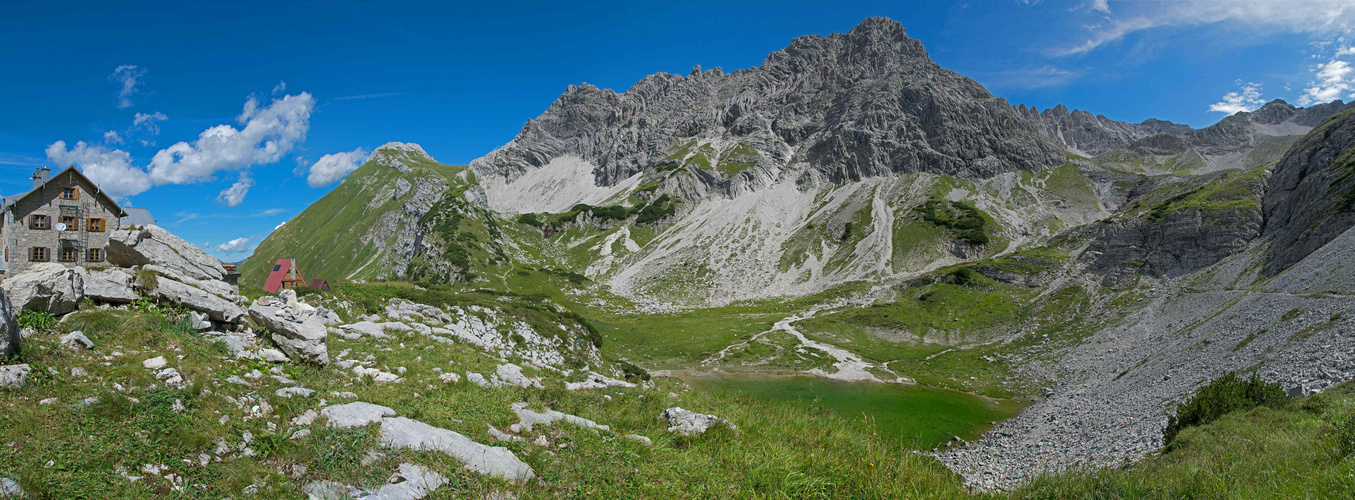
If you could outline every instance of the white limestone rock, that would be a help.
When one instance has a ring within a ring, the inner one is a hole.
[[[203,335],[209,339],[224,344],[233,357],[240,359],[262,360],[270,362],[286,362],[290,359],[279,350],[261,345],[255,336],[250,334],[230,332],[209,332]]]
[[[491,377],[491,385],[498,387],[513,386],[525,388],[535,387],[536,388],[543,388],[540,378],[529,377],[523,374],[520,366],[510,363],[496,367],[496,371]]]
[[[189,316],[191,320],[192,328],[197,331],[202,331],[212,329],[212,324],[208,315],[195,311],[190,311]]]
[[[390,336],[385,333],[386,330],[409,331],[414,329],[407,324],[400,322],[377,322],[363,321],[357,323],[339,326],[339,329],[349,333],[344,337],[355,340],[365,335],[376,338],[386,338]]]
[[[268,297],[263,297],[252,304],[248,310],[251,318],[272,332],[270,338],[288,357],[326,366],[329,362],[327,347],[327,329],[321,321],[313,316],[298,317],[289,309]]]
[[[167,365],[167,360],[162,356],[158,356],[156,357],[147,359],[142,362],[144,368],[152,370],[159,370]]]
[[[669,424],[668,431],[687,436],[705,433],[711,426],[718,424],[725,425],[732,429],[736,428],[732,423],[713,415],[695,413],[676,406],[665,410],[659,417],[667,420]]]
[[[395,411],[391,408],[364,402],[354,402],[345,404],[329,406],[321,410],[320,414],[328,419],[328,425],[333,428],[343,429],[363,426],[378,421],[383,417],[395,415]]]
[[[535,477],[534,471],[509,450],[501,447],[491,447],[474,441],[456,432],[436,427],[404,417],[388,417],[381,420],[381,442],[385,445],[394,448],[405,448],[416,450],[440,451],[466,464],[465,468],[479,473],[498,477],[512,481],[526,481]]]
[[[315,391],[311,389],[302,387],[288,387],[286,388],[281,388],[275,391],[276,396],[284,398],[290,398],[296,396],[305,397],[309,397],[313,395]]]
[[[20,388],[25,381],[27,375],[30,371],[29,364],[18,364],[14,365],[0,366],[0,388]]]
[[[530,432],[535,425],[548,425],[557,421],[561,421],[582,427],[606,431],[611,431],[609,426],[599,424],[591,420],[553,410],[547,410],[543,412],[537,412],[530,409],[527,402],[512,403],[511,408],[518,417],[520,421],[509,428],[515,432]]]
[[[41,263],[33,266],[26,271],[6,278],[0,285],[15,310],[31,309],[45,312],[55,315],[61,315],[75,311],[84,296],[85,270],[81,268],[67,268],[61,264],[51,263]]]
[[[132,229],[119,229],[110,234],[106,250],[106,258],[109,263],[121,267],[154,265],[162,267],[174,274],[180,274],[193,279],[222,281],[226,274],[219,261],[198,247],[179,238],[168,231],[156,225],[148,225]]]
[[[119,268],[108,268],[110,269],[87,271],[84,283],[84,293],[85,297],[101,302],[112,303],[130,303],[141,297],[136,292],[134,284],[135,278],[130,270]]]
[[[585,381],[579,382],[572,382],[566,383],[566,390],[573,390],[594,389],[612,387],[623,387],[632,388],[637,386],[632,383],[612,378],[593,372],[589,372]]]
[[[0,498],[8,497],[19,498],[25,497],[26,493],[16,481],[8,477],[0,478]]]
[[[215,295],[204,290],[161,275],[157,280],[156,288],[151,294],[157,297],[206,314],[214,320],[230,323],[236,323],[244,316],[245,310],[231,300]]]
[[[94,349],[94,343],[80,331],[75,331],[61,337],[60,340],[60,345],[76,349]]]

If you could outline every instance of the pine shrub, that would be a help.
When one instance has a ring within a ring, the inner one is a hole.
[[[1169,447],[1180,431],[1188,427],[1206,424],[1232,412],[1249,410],[1261,406],[1276,408],[1286,405],[1290,398],[1279,384],[1265,381],[1255,374],[1248,378],[1243,378],[1230,371],[1201,388],[1196,394],[1186,401],[1178,405],[1176,414],[1170,417],[1167,425],[1163,432],[1164,444]]]

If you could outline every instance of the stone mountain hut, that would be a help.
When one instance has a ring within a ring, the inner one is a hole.
[[[32,190],[3,198],[0,222],[0,240],[4,247],[2,272],[11,275],[20,273],[39,263],[56,262],[71,267],[104,265],[109,232],[120,228],[120,218],[128,216],[125,211],[83,174],[72,165],[51,176],[51,169],[45,167],[34,170]]]

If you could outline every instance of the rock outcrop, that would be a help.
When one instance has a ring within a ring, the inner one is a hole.
[[[405,417],[397,417],[391,408],[362,402],[326,407],[319,413],[326,417],[330,426],[336,428],[353,428],[375,423],[380,424],[380,440],[383,445],[393,448],[442,452],[464,463],[468,470],[513,481],[525,481],[535,477],[535,472],[508,449],[481,444],[459,433]]]
[[[201,288],[196,287],[165,277],[161,277],[153,294],[156,298],[179,304],[183,306],[206,314],[214,320],[229,323],[236,323],[245,315],[245,310],[232,300],[213,294]]]
[[[1067,232],[1064,237],[1092,240],[1078,259],[1093,273],[1104,276],[1102,284],[1112,286],[1127,278],[1144,275],[1159,277],[1176,278],[1212,265],[1246,248],[1262,231],[1261,199],[1265,190],[1265,178],[1262,171],[1234,172],[1211,175],[1178,188],[1179,194],[1138,201],[1145,205],[1137,212],[1100,224],[1092,224]]]
[[[111,268],[107,269],[88,271],[84,279],[84,297],[100,302],[117,304],[135,302],[140,296],[135,289],[135,277],[132,271],[122,268]]]
[[[25,272],[8,277],[1,285],[15,310],[32,309],[59,315],[75,311],[84,296],[84,286],[85,278],[83,269],[66,267],[55,263],[44,263],[33,266]]]
[[[173,303],[205,315],[213,320],[224,323],[237,323],[246,314],[235,286],[224,281],[225,273],[221,263],[195,246],[156,226],[144,226],[137,229],[115,230],[110,236],[107,261],[117,267],[90,270],[82,267],[68,267],[55,263],[44,263],[7,278],[2,285],[15,309],[32,309],[60,315],[75,311],[84,300],[110,304],[124,304],[145,298]],[[148,279],[138,279],[138,273],[151,273]]]
[[[1355,110],[1333,117],[1307,135],[1275,165],[1269,189],[1264,201],[1265,235],[1273,239],[1267,254],[1267,261],[1263,271],[1268,275],[1275,275],[1327,244],[1355,224]]]
[[[29,364],[12,365],[0,366],[0,388],[18,388],[22,386],[25,381],[28,374],[31,370]]]
[[[269,296],[262,297],[253,303],[248,310],[249,317],[271,332],[270,339],[289,357],[321,365],[328,365],[329,359],[326,343],[327,339],[327,330],[324,320],[325,314],[321,310],[297,301],[295,293],[290,290],[283,290],[282,299]]]
[[[121,229],[111,232],[107,249],[107,262],[120,267],[128,267],[154,265],[160,267],[164,274],[175,278],[184,277],[196,280],[213,281],[222,281],[225,276],[225,271],[218,260],[196,246],[181,239],[159,226],[148,225],[134,228]]]

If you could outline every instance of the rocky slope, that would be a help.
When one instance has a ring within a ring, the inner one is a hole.
[[[1343,208],[1348,203],[1345,159],[1355,151],[1349,139],[1355,124],[1346,113],[1320,124],[1278,163],[1264,197],[1240,174],[1231,191],[1243,198],[1207,197],[1227,208],[1194,224],[1190,234],[1164,239],[1182,219],[1198,218],[1201,204],[1184,211],[1180,218],[1162,217],[1156,238],[1123,239],[1125,234],[1145,235],[1146,216],[1090,231],[1099,235],[1071,272],[1105,272],[1100,261],[1132,254],[1149,258],[1139,265],[1149,273],[1121,273],[1120,278],[1179,275],[1179,279],[1149,280],[1138,302],[1118,311],[1120,317],[1071,347],[1044,353],[1035,348],[1017,356],[1013,366],[1054,380],[1041,399],[1016,418],[999,425],[977,442],[938,453],[937,457],[965,476],[967,483],[983,488],[1009,488],[1036,475],[1079,466],[1109,466],[1135,459],[1161,448],[1161,432],[1173,404],[1188,397],[1197,387],[1229,370],[1254,371],[1268,380],[1281,383],[1291,394],[1311,394],[1355,377],[1355,358],[1346,347],[1355,343],[1355,265],[1355,233]],[[1184,261],[1176,251],[1182,247],[1198,249]],[[1152,264],[1154,255],[1171,255]],[[1264,231],[1259,223],[1264,209]]]

